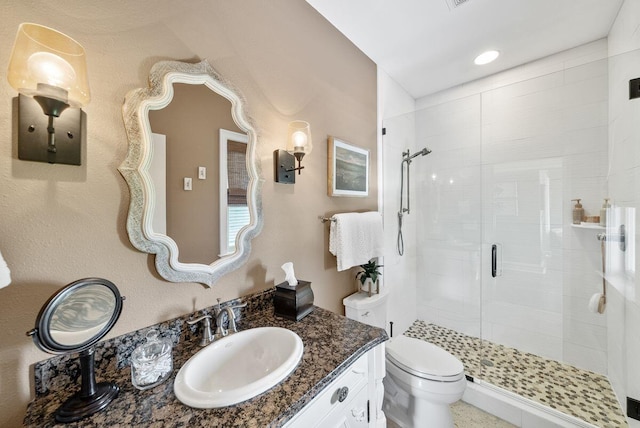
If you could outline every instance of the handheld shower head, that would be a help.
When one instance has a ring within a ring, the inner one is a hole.
[[[414,158],[420,155],[424,156],[432,152],[426,147],[421,150],[408,157],[409,160]],[[407,150],[407,156],[409,152]]]

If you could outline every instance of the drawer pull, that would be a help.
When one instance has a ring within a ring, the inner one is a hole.
[[[339,402],[343,402],[347,397],[349,392],[349,388],[345,386],[345,387],[340,388],[337,392],[338,400]]]

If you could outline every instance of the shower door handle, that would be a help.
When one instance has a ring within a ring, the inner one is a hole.
[[[491,246],[491,274],[493,278],[495,278],[502,275],[502,244],[496,243]],[[500,260],[498,260],[498,255],[500,255]],[[500,264],[500,266],[497,265]]]
[[[491,274],[494,279],[497,275],[497,245],[493,243],[491,250]]]

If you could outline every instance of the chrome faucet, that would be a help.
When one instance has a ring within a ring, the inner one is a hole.
[[[216,316],[216,330],[214,336],[215,339],[219,339],[227,335],[227,331],[224,329],[223,324],[224,316],[225,312],[221,310],[220,303],[220,298],[217,299],[218,303],[214,311]]]
[[[247,306],[246,302],[241,304],[229,306],[222,308],[220,306],[220,299],[218,299],[218,304],[215,310],[216,318],[216,331],[214,337],[217,339],[237,332],[236,318],[233,309],[242,308]],[[224,317],[225,313],[228,321],[227,329],[224,328]]]
[[[232,334],[237,332],[236,319],[235,314],[233,311],[233,309],[243,308],[247,306],[247,302],[241,304],[230,306],[225,307],[226,313],[227,311],[228,325],[228,334]]]
[[[213,341],[213,337],[211,331],[211,323],[210,325],[211,315],[204,315],[194,320],[188,320],[186,324],[193,325],[203,320],[202,332],[202,336],[200,341],[198,345],[202,347],[206,346]]]

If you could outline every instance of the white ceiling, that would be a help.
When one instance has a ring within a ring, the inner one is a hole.
[[[548,55],[606,37],[624,0],[468,0],[457,7],[450,6],[456,0],[306,0],[408,92],[416,98],[544,57]],[[490,49],[500,50],[501,55],[494,63],[478,67],[472,62],[478,54]]]

